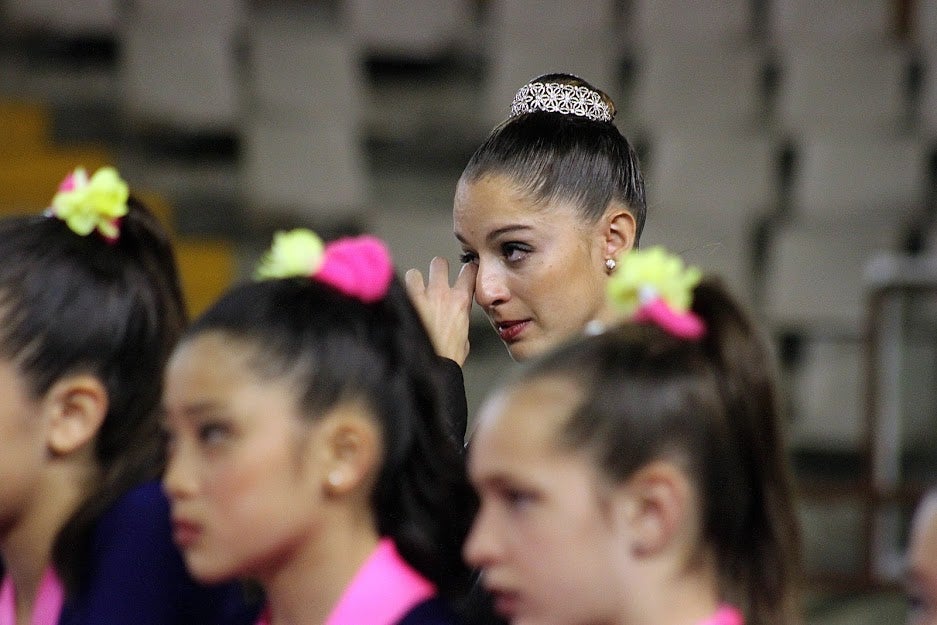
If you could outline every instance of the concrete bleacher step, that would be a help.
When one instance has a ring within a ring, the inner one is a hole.
[[[147,189],[132,189],[132,193],[159,221],[165,229],[169,232],[171,236],[175,237],[177,233],[177,227],[174,208],[168,200],[162,195],[157,192]]]
[[[20,156],[37,152],[48,146],[51,126],[51,116],[47,108],[38,103],[18,100],[0,100],[0,157],[13,156]]]
[[[234,281],[237,275],[237,261],[235,247],[232,242],[222,239],[211,239],[180,236],[173,241],[183,292],[186,299],[190,316],[194,317],[209,307]]]
[[[238,277],[238,256],[235,242],[228,238],[215,236],[199,236],[179,232],[175,208],[170,200],[159,192],[148,189],[134,190],[135,196],[156,216],[170,234],[176,258],[182,288],[190,317],[200,314],[228,289]]]
[[[30,214],[39,212],[46,208],[64,177],[78,166],[85,167],[90,173],[102,166],[112,163],[114,159],[106,149],[94,146],[69,148],[49,147],[29,154],[27,159],[21,154],[0,154],[0,215]]]

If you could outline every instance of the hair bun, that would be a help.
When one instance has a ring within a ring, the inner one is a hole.
[[[606,100],[607,96],[584,81],[570,75],[555,74],[535,79],[522,87],[517,91],[511,106],[511,117],[538,111],[558,113],[583,117],[593,121],[610,122],[614,119],[615,109]]]

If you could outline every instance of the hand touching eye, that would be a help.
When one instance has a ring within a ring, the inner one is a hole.
[[[416,269],[409,269],[405,275],[406,287],[410,298],[418,312],[438,355],[451,359],[462,366],[470,350],[468,338],[470,315],[474,294],[477,265],[470,259],[466,262],[463,255],[463,264],[453,285],[449,285],[449,263],[445,258],[436,257],[430,262],[429,279],[425,284],[422,273]]]

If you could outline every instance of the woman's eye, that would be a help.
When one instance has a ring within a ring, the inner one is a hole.
[[[502,244],[502,256],[509,262],[517,262],[524,259],[532,250],[528,245],[514,242]]]
[[[503,496],[506,502],[510,508],[518,510],[524,509],[535,500],[534,494],[528,491],[517,489],[508,489],[504,491]]]
[[[230,429],[227,425],[220,423],[206,423],[198,427],[198,434],[200,442],[206,445],[216,445],[225,441],[228,437],[230,433]]]

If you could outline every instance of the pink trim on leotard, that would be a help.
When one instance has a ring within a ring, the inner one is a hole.
[[[56,625],[59,619],[64,599],[64,589],[54,569],[48,567],[45,572],[38,588],[31,621],[31,625]],[[15,591],[11,577],[7,574],[0,587],[0,624],[12,624],[16,622],[16,614]]]
[[[358,571],[327,618],[325,625],[394,625],[416,605],[436,595],[435,586],[414,569],[399,555],[392,540],[388,538],[383,538],[364,564]],[[256,625],[269,625],[271,619],[266,610]]]
[[[728,604],[722,604],[712,616],[698,623],[698,625],[744,625],[744,618],[741,612],[733,606]]]

